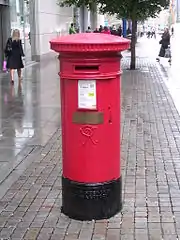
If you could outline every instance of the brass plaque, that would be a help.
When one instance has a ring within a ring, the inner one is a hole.
[[[104,113],[100,112],[75,112],[73,115],[73,123],[80,124],[91,124],[96,125],[103,124],[104,122]]]

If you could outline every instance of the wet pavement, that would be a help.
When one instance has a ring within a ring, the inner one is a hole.
[[[10,85],[9,75],[5,74],[1,74],[0,79],[0,183],[2,183],[11,172],[19,165],[23,162],[24,166],[24,158],[30,154],[36,146],[44,146],[60,125],[60,115],[59,108],[60,104],[59,97],[59,81],[57,73],[58,66],[56,62],[51,62],[51,64],[46,63],[40,67],[37,65],[25,69],[23,75],[23,81],[21,85],[19,85],[16,77],[15,86]],[[4,191],[0,191],[0,197],[3,192]]]
[[[156,63],[154,57],[148,57],[141,44],[140,54],[137,60],[138,69],[134,71],[126,70],[129,65],[129,56],[123,58],[122,101],[122,116],[121,123],[122,127],[121,156],[123,180],[123,212],[108,220],[85,222],[71,220],[60,213],[61,201],[61,135],[59,109],[59,83],[57,73],[58,67],[56,62],[42,67],[35,66],[24,74],[23,88],[18,91],[18,86],[15,84],[14,95],[6,78],[1,83],[1,101],[2,137],[5,143],[1,146],[2,154],[4,149],[6,157],[0,158],[2,162],[1,168],[7,169],[3,165],[9,164],[14,170],[3,181],[0,186],[0,239],[7,239],[18,240],[22,239],[37,240],[43,239],[60,240],[140,240],[175,240],[180,239],[180,136],[180,116],[175,106],[173,97],[170,93],[166,83],[169,79],[170,66]]]
[[[171,67],[167,59],[162,58],[161,57],[160,62],[157,66],[162,72],[164,77],[163,79],[174,101],[174,103],[179,113],[180,113],[180,103],[179,99],[180,93],[179,69],[179,52],[177,51],[179,42],[179,36],[178,34],[172,37],[171,38],[171,46],[172,58],[172,62]],[[137,49],[137,53],[138,57],[143,58],[148,58],[151,62],[155,62],[155,60],[158,55],[160,48],[159,42],[161,38],[158,34],[156,39],[148,39],[145,37],[141,38],[138,40]],[[125,56],[130,56],[130,53],[126,53]]]

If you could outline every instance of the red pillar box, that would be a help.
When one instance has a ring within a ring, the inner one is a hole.
[[[96,33],[87,33],[64,36],[51,41],[51,48],[60,54],[60,71],[61,93],[62,134],[62,149],[63,165],[62,188],[62,212],[71,218],[80,220],[105,219],[113,216],[121,210],[122,204],[121,195],[122,187],[122,183],[120,168],[120,116],[121,112],[120,97],[120,78],[121,74],[120,63],[120,52],[129,48],[130,43],[129,40],[115,36]]]

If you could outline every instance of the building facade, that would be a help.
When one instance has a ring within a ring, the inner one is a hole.
[[[180,23],[180,0],[171,0],[171,4],[170,4],[174,17],[174,23]]]
[[[180,0],[170,0],[170,10],[171,24],[173,24],[180,23]]]
[[[179,41],[180,35],[180,0],[171,0],[170,3],[170,12],[171,24],[174,28],[175,32],[175,37],[177,40],[178,41]]]
[[[0,71],[2,68],[2,64],[4,56],[4,50],[7,39],[11,36],[13,29],[19,29],[20,31],[22,41],[25,54],[25,62],[29,63],[33,61],[39,61],[50,56],[55,54],[50,49],[49,41],[54,38],[67,34],[68,34],[69,27],[72,22],[78,23],[80,32],[86,31],[89,25],[93,30],[101,24],[103,16],[97,15],[97,9],[91,13],[86,7],[81,7],[80,9],[74,8],[65,7],[61,8],[57,3],[57,0],[0,0]]]
[[[105,16],[100,14],[98,11],[98,10],[97,6],[94,6],[94,9],[91,11],[88,10],[87,7],[83,6],[79,8],[74,8],[74,22],[75,26],[79,29],[79,32],[84,32],[88,29],[89,25],[93,31],[94,30],[99,27],[100,27],[100,25],[104,26],[105,24]]]
[[[0,71],[2,68],[2,64],[4,57],[4,50],[7,39],[10,35],[10,28],[11,30],[10,21],[10,15],[9,2],[5,0],[0,0]]]
[[[20,31],[25,54],[25,61],[28,62],[35,61],[39,61],[49,55],[53,54],[50,50],[49,45],[49,41],[57,36],[67,34],[70,23],[73,21],[73,8],[60,8],[57,4],[57,0],[0,0],[0,66],[2,66],[5,45],[7,40],[11,35],[13,29],[19,29]]]

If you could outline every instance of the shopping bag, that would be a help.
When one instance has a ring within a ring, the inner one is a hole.
[[[6,72],[7,70],[7,61],[5,59],[3,62],[3,71]]]
[[[166,50],[165,48],[165,58],[171,58],[171,50],[169,46]]]

